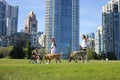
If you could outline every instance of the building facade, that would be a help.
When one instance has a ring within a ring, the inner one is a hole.
[[[87,38],[90,38],[95,39],[95,33],[90,33],[86,34]]]
[[[120,60],[120,37],[119,39],[120,35],[119,36],[120,32],[120,17],[119,19],[120,15],[120,3],[119,5],[120,1],[120,0],[113,0],[109,1],[104,7],[103,5],[102,17],[102,21],[103,35],[103,49],[105,54],[111,53],[115,53],[115,54],[118,60],[119,58]]]
[[[33,48],[41,48],[40,44],[39,43],[39,37],[44,33],[42,32],[37,32],[39,33],[35,32],[31,32],[33,33],[30,33],[30,47]]]
[[[10,36],[12,34],[17,33],[18,19],[18,6],[12,6],[8,4],[5,0],[0,0],[0,35],[2,36],[6,35]]]
[[[103,50],[102,35],[102,26],[99,26],[95,34],[95,52],[98,54],[102,54]]]
[[[40,48],[45,48],[46,35],[45,34],[41,34],[38,39],[38,42],[40,46]]]
[[[79,46],[79,0],[46,0],[46,19],[45,28],[46,42],[46,46],[45,44],[46,51],[48,51],[49,53],[51,44],[50,42],[50,38],[54,38],[56,42],[56,52],[58,53],[62,52],[63,54],[67,54],[69,50],[70,51],[78,50]]]
[[[25,20],[24,31],[27,33],[37,32],[37,21],[36,16],[32,10],[28,15],[26,19]]]
[[[6,2],[1,0],[0,0],[0,35],[6,35],[7,31],[6,33],[6,27],[7,29],[6,24]]]

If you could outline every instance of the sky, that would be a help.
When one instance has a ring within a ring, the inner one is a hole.
[[[44,31],[45,23],[45,2],[47,1],[43,0],[6,0],[6,2],[10,5],[15,6],[19,6],[18,22],[18,32],[22,29],[24,29],[24,23],[25,19],[28,15],[30,11],[33,11],[36,15],[36,17],[38,21],[38,31],[42,31],[43,32]]]
[[[103,7],[106,3],[107,4],[108,1],[111,1],[109,0],[80,0],[80,35],[94,32],[97,30],[97,27],[102,25],[102,5]],[[45,23],[45,4],[46,0],[5,0],[9,3],[8,4],[15,6],[19,6],[19,10],[18,23],[18,31],[21,31],[19,30],[24,29],[24,21],[30,11],[34,11],[34,12],[36,15],[38,22],[38,31],[44,31]]]
[[[109,0],[80,0],[80,34],[82,34],[91,33],[96,31],[98,26],[102,26],[102,7],[107,4],[107,2],[111,1]]]

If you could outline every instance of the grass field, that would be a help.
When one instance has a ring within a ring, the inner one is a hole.
[[[104,60],[98,61],[92,60],[88,63],[81,63],[80,61],[77,63],[73,63],[75,62],[68,63],[67,60],[62,60],[62,63],[57,63],[56,65],[54,61],[53,60],[51,64],[29,64],[27,60],[4,59],[0,59],[0,80],[120,80],[120,61],[102,61]]]

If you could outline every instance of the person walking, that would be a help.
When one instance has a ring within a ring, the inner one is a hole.
[[[38,49],[37,48],[33,50],[32,53],[35,63],[38,63],[39,59]]]
[[[84,51],[85,56],[84,56],[87,62],[88,62],[88,58],[87,51],[88,45],[88,41],[85,35],[82,35],[82,41],[80,47],[80,49]]]
[[[55,53],[56,47],[55,39],[53,38],[51,38],[51,50],[50,48],[51,54],[55,54],[56,52]]]

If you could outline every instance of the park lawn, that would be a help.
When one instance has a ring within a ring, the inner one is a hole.
[[[29,62],[28,60],[10,59],[0,59],[0,80],[120,80],[120,61],[105,61],[101,60],[99,61],[91,60],[90,62],[86,63],[81,63],[79,60],[78,63],[72,62],[70,63],[66,60],[62,60],[62,63],[57,63],[57,64],[53,61],[52,60],[51,64],[29,64]]]

